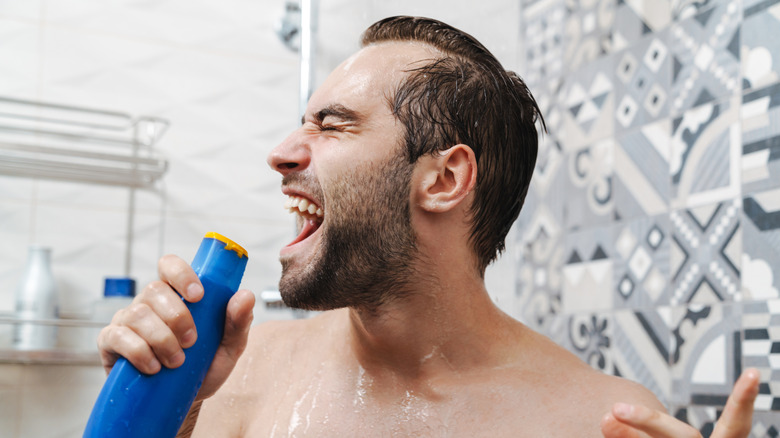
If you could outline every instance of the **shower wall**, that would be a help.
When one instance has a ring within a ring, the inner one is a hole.
[[[519,68],[543,109],[549,133],[545,135],[527,206],[516,226],[516,315],[604,372],[637,380],[652,390],[676,416],[688,421],[708,436],[741,369],[757,366],[762,374],[752,436],[776,436],[780,427],[780,135],[780,4],[776,1],[744,0],[523,0],[522,5]]]

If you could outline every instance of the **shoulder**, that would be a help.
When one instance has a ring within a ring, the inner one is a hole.
[[[269,321],[253,326],[250,331],[246,349],[242,358],[246,356],[245,364],[251,358],[262,358],[266,364],[273,364],[284,358],[300,355],[310,355],[327,347],[335,341],[331,335],[338,325],[340,320],[337,311],[330,311],[305,319]],[[253,366],[257,366],[257,362]]]
[[[651,391],[640,384],[624,378],[609,375],[591,367],[567,350],[540,334],[534,332],[526,335],[526,347],[535,353],[524,357],[531,357],[511,378],[528,398],[535,401],[532,406],[526,406],[526,410],[535,412],[543,431],[545,424],[561,431],[569,431],[579,436],[601,436],[600,423],[603,417],[610,412],[615,403],[626,403],[645,406],[651,409],[666,412],[665,408]],[[555,415],[546,414],[555,411]]]

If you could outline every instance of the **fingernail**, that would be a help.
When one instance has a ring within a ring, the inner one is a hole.
[[[630,417],[632,415],[634,408],[632,405],[623,403],[616,403],[613,409],[614,415],[624,418]]]
[[[190,329],[182,336],[182,340],[183,346],[191,346],[195,341],[197,337],[197,333],[194,329]]]
[[[161,367],[161,365],[158,360],[153,358],[147,363],[147,367],[150,371],[153,374],[159,371]]]
[[[187,288],[187,298],[189,299],[193,299],[197,297],[199,297],[203,294],[203,290],[202,286],[196,283],[191,283]]]
[[[185,354],[181,351],[179,351],[170,358],[169,361],[171,367],[177,367],[184,363],[185,358]]]

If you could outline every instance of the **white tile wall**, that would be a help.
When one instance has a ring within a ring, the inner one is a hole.
[[[165,252],[191,259],[205,231],[217,231],[242,243],[251,254],[243,286],[259,292],[276,286],[280,270],[277,260],[278,249],[293,237],[293,222],[283,210],[278,176],[266,167],[265,154],[298,125],[298,55],[285,49],[273,31],[277,19],[283,13],[284,0],[166,0],[141,2],[130,0],[0,0],[0,95],[164,117],[172,124],[158,145],[171,164],[159,192],[138,191],[131,274],[141,287],[156,276],[156,259]],[[103,277],[121,275],[124,263],[127,189],[0,177],[0,312],[12,311],[14,289],[23,268],[28,243],[50,244],[64,312],[84,313],[101,294]],[[358,47],[358,35],[369,23],[391,14],[430,15],[460,27],[481,39],[510,68],[517,60],[519,1],[513,0],[467,1],[427,1],[367,2],[356,0],[322,0],[317,82]],[[0,430],[4,437],[78,437],[104,378],[101,367],[0,365]],[[487,272],[492,297],[504,308],[512,309],[514,268],[511,247],[506,257]],[[289,312],[265,311],[260,305],[255,320],[289,318]],[[65,344],[84,346],[92,341],[67,338]]]

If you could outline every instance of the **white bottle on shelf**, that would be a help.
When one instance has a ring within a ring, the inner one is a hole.
[[[59,315],[58,300],[55,281],[51,267],[51,249],[43,246],[31,245],[28,252],[28,258],[26,267],[16,292],[16,317],[21,321],[15,326],[14,335],[14,348],[21,350],[45,350],[55,348],[57,343],[57,334],[58,328],[55,321]]]

